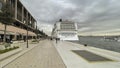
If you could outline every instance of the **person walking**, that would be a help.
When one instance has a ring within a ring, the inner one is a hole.
[[[56,45],[57,43],[57,37],[56,39]]]

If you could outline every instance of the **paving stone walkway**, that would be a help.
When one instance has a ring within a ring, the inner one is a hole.
[[[57,51],[50,41],[49,40],[45,40],[45,41],[40,42],[39,46],[36,47],[30,51],[21,56],[15,60],[4,67],[2,68],[66,68],[62,60]]]
[[[67,67],[68,68],[120,68],[120,53],[115,52],[102,49],[94,47],[89,46],[85,47],[84,45],[74,43],[65,41],[60,41],[56,44],[54,40],[53,44],[54,42],[54,45],[58,51],[64,62]],[[112,60],[113,61],[104,61],[102,57]],[[77,54],[74,52],[72,51],[82,51],[80,52],[78,53],[80,54]],[[100,61],[95,61],[98,60]],[[92,59],[92,63],[91,61]],[[102,59],[103,61],[101,61]]]

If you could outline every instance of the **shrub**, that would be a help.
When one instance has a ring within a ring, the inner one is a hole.
[[[32,40],[32,42],[39,42],[39,41],[35,39],[36,40]]]
[[[5,53],[12,50],[19,48],[17,45],[15,48],[15,46],[12,48],[7,49],[3,50],[0,50],[0,54]]]
[[[12,44],[8,43],[3,44],[5,45],[5,48],[7,48],[11,46],[11,45]]]

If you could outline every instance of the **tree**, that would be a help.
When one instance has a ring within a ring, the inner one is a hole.
[[[5,25],[4,30],[4,40],[2,41],[6,42],[6,31],[7,25],[9,25],[13,23],[14,22],[13,15],[11,12],[11,9],[10,4],[6,3],[2,8],[2,10],[1,8],[2,12],[0,12],[0,22],[1,22]]]

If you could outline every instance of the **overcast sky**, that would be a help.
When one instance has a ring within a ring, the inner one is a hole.
[[[22,2],[27,8],[35,18],[39,24],[39,28],[49,34],[50,34],[52,28],[54,23],[57,21],[61,18],[65,20],[71,20],[78,23],[79,31],[80,34],[105,34],[106,32],[111,33],[120,33],[120,0],[21,0]]]

